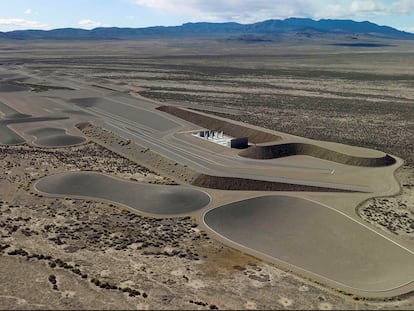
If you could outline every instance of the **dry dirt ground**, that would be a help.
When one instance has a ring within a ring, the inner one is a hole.
[[[209,238],[191,218],[161,219],[142,217],[114,205],[86,200],[45,198],[32,191],[32,183],[40,177],[58,172],[90,169],[109,173],[119,177],[136,179],[146,183],[161,180],[159,176],[93,143],[62,149],[42,149],[25,145],[19,146],[0,147],[2,165],[0,173],[0,248],[1,274],[0,305],[2,309],[237,309],[339,309],[408,308],[414,306],[414,297],[410,296],[389,301],[365,301],[324,288],[311,281],[302,279],[278,268],[231,249]]]
[[[369,200],[360,205],[357,209],[358,214],[367,221],[383,229],[400,236],[401,238],[410,242],[414,242],[414,166],[405,165],[396,172],[396,176],[401,185],[401,191],[399,195],[392,197],[380,197]]]
[[[210,239],[198,229],[193,219],[184,218],[160,220],[142,217],[115,206],[93,201],[45,198],[38,195],[31,188],[34,181],[46,175],[59,172],[90,169],[144,182],[171,183],[170,179],[150,171],[92,143],[63,149],[43,149],[26,146],[0,147],[0,271],[0,309],[194,309],[367,309],[414,309],[414,298],[411,294],[388,301],[367,301],[328,289],[234,250]],[[310,138],[328,140],[378,149],[403,157],[407,164],[396,173],[402,185],[401,195],[391,198],[378,198],[366,202],[357,209],[362,218],[398,235],[410,243],[414,243],[414,166],[414,102],[413,83],[414,55],[411,42],[394,42],[392,47],[356,49],[308,44],[271,43],[245,44],[218,42],[151,42],[48,43],[5,43],[0,50],[1,64],[16,66],[37,74],[61,76],[75,80],[80,78],[96,84],[111,85],[155,100],[217,111],[231,118]]]

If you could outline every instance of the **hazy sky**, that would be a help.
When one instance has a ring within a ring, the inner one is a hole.
[[[180,25],[186,22],[204,21],[217,22],[233,21],[243,23],[248,23],[270,19],[282,19],[290,17],[307,17],[315,19],[329,18],[348,19],[359,21],[369,20],[378,24],[391,26],[403,30],[414,32],[414,0],[0,0],[0,31],[7,31],[19,29],[48,29],[70,27],[89,29],[102,26],[136,27]]]

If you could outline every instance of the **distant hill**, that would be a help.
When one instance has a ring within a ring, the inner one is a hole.
[[[5,32],[0,32],[0,39],[27,40],[108,40],[164,38],[182,38],[186,37],[191,38],[203,37],[218,38],[228,38],[257,41],[269,41],[271,36],[287,34],[292,34],[309,36],[318,35],[350,35],[352,36],[363,35],[374,37],[394,39],[414,39],[414,34],[404,32],[388,26],[381,26],[367,21],[361,22],[357,22],[350,20],[337,20],[329,19],[315,20],[304,18],[290,18],[283,20],[268,20],[261,22],[250,24],[228,23],[209,23],[205,22],[195,23],[187,23],[180,26],[175,26],[165,27],[161,26],[144,28],[119,28],[115,27],[105,28],[96,28],[91,30],[87,30],[70,28],[56,29],[48,31],[38,30],[28,30]]]

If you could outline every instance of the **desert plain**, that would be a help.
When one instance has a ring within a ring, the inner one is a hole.
[[[0,50],[0,112],[0,136],[2,165],[0,174],[0,247],[1,275],[0,307],[8,309],[413,309],[412,266],[414,227],[414,110],[412,41],[385,41],[373,46],[344,46],[316,40],[247,43],[222,40],[189,40],[170,40],[71,42],[4,42]],[[189,111],[225,120],[234,126],[246,123],[258,141],[247,155],[196,138],[190,134],[201,127],[192,117],[186,120],[152,107],[174,106],[188,115]],[[310,145],[337,152],[334,157],[329,153],[297,147],[294,155],[278,158],[274,146],[259,141],[263,134],[296,146]],[[152,189],[164,194],[151,197]],[[267,154],[266,159],[257,159],[259,154]]]

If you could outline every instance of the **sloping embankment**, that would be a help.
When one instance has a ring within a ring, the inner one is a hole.
[[[342,164],[367,167],[380,167],[392,165],[396,163],[395,159],[389,155],[377,158],[359,157],[341,153],[315,145],[302,143],[288,143],[286,144],[264,146],[252,146],[240,152],[239,155],[247,158],[256,159],[271,159],[297,155],[306,155]]]
[[[294,191],[317,192],[357,192],[357,191],[342,189],[330,188],[314,186],[310,186],[297,184],[284,183],[261,180],[239,178],[233,177],[214,176],[210,175],[200,174],[196,178],[191,184],[198,187],[214,189],[227,190],[259,191]]]
[[[71,135],[67,133],[65,129],[57,128],[52,128],[47,127],[43,128],[39,128],[26,133],[33,136],[37,138],[32,142],[36,145],[44,147],[60,147],[71,146],[75,145],[80,144],[86,141],[85,137],[75,136]]]
[[[234,123],[213,117],[188,110],[172,106],[161,106],[156,109],[175,116],[187,121],[193,123],[210,130],[219,131],[223,131],[227,135],[235,137],[248,137],[249,142],[256,143],[260,143],[271,142],[281,140],[281,137],[276,135],[255,129],[247,127]]]
[[[262,180],[246,179],[233,177],[211,176],[213,175],[200,174],[185,166],[162,156],[148,149],[133,143],[125,144],[124,140],[115,134],[105,129],[89,123],[79,123],[76,127],[82,131],[85,136],[106,148],[119,153],[138,163],[167,176],[171,176],[176,180],[196,186],[204,188],[228,190],[265,191],[297,191],[320,192],[356,192],[351,190],[330,188],[282,183]]]

